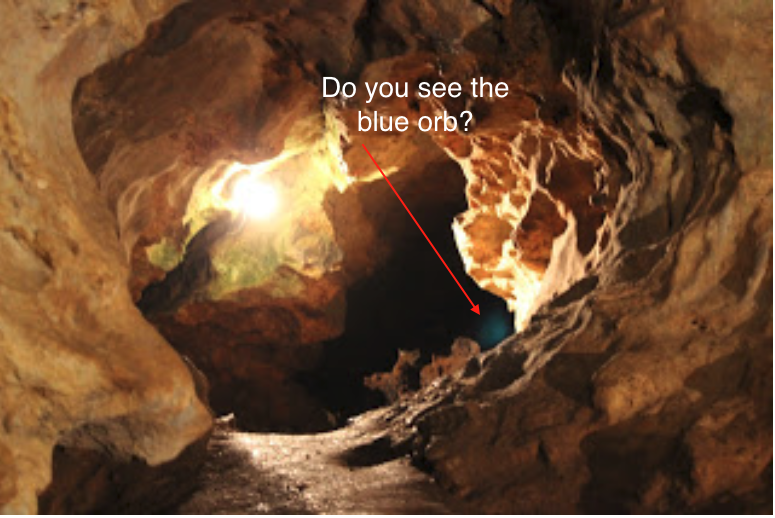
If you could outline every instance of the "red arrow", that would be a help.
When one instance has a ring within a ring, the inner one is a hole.
[[[453,278],[472,306],[471,310],[477,314],[480,314],[479,305],[474,305],[471,299],[466,292],[447,264],[441,256],[418,222],[413,215],[388,178],[379,166],[374,158],[363,143],[362,146],[367,153],[400,201],[413,220],[448,271]]]

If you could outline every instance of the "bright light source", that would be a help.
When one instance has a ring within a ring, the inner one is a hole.
[[[236,180],[233,187],[232,196],[233,202],[239,210],[249,217],[256,219],[266,219],[274,214],[277,210],[279,206],[279,196],[275,188],[271,185],[250,174],[247,174]]]

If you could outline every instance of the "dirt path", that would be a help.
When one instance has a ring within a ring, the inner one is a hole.
[[[203,470],[201,488],[176,510],[180,513],[243,514],[324,513],[329,514],[437,514],[450,512],[450,501],[429,476],[411,466],[407,457],[398,455],[376,429],[373,415],[360,418],[348,427],[329,433],[314,435],[292,435],[241,433],[219,427],[210,443],[208,460]]]

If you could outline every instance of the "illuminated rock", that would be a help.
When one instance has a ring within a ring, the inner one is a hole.
[[[564,229],[544,197],[520,200],[525,212],[515,237],[543,269],[535,313],[522,332],[483,357],[480,375],[428,390],[403,403],[395,421],[400,432],[414,434],[421,461],[429,463],[441,483],[478,512],[538,513],[663,512],[772,512],[772,293],[771,4],[762,2],[721,6],[676,2],[648,8],[578,4],[543,13],[548,33],[563,36],[552,42],[554,56],[562,56],[566,82],[574,88],[586,128],[594,128],[594,137],[572,142],[594,160],[578,161],[571,155],[536,170],[538,181],[568,224]],[[497,246],[476,247],[506,237],[491,214],[497,198],[482,203],[487,220],[464,236],[473,263],[497,264]],[[551,235],[537,236],[529,223],[533,209]],[[503,162],[492,147],[481,173]],[[506,156],[525,148],[507,135]],[[570,133],[545,140],[548,149],[557,148]],[[548,263],[545,244],[555,234]],[[491,184],[508,177],[504,172],[493,174]]]
[[[129,269],[115,233],[114,221],[81,158],[72,134],[70,102],[76,80],[102,61],[111,59],[138,42],[147,23],[171,8],[174,2],[119,2],[108,5],[32,2],[1,7],[3,59],[0,68],[0,143],[4,158],[0,164],[0,240],[2,249],[0,289],[0,510],[12,513],[35,513],[38,495],[51,479],[52,450],[57,443],[76,443],[85,449],[105,451],[115,459],[137,458],[140,463],[157,464],[174,458],[185,446],[208,432],[210,416],[195,394],[191,376],[178,355],[138,312],[126,290]]]
[[[298,378],[328,368],[340,377],[353,367],[321,344],[355,328],[360,347],[348,362],[373,360],[373,329],[346,318],[364,314],[365,286],[393,302],[383,318],[407,323],[433,314],[427,304],[450,294],[399,292],[409,272],[417,285],[432,275],[407,259],[423,242],[360,146],[366,144],[423,221],[442,210],[459,213],[437,227],[454,233],[466,270],[479,285],[509,302],[521,332],[480,357],[467,349],[426,371],[427,387],[410,397],[391,380],[377,384],[403,399],[389,411],[391,431],[450,493],[478,512],[641,512],[772,511],[772,293],[771,4],[694,2],[641,3],[395,0],[249,5],[242,2],[194,2],[180,7],[149,27],[144,41],[132,51],[146,25],[173,5],[25,4],[6,8],[0,101],[4,196],[0,209],[4,300],[0,306],[0,422],[0,504],[9,511],[31,511],[48,480],[53,445],[105,446],[112,461],[134,455],[153,464],[170,459],[205,432],[210,421],[182,361],[132,306],[134,302],[170,342],[207,374],[217,411],[237,410],[237,422],[258,429],[306,431],[330,428],[337,421]],[[352,99],[321,99],[322,76],[354,81],[470,83],[472,77],[509,84],[507,98],[367,99],[362,88]],[[253,175],[276,191],[276,207],[247,218],[240,183]],[[472,112],[469,132],[422,132],[416,127],[421,117]],[[406,132],[358,133],[358,112],[408,118]],[[392,348],[418,350],[446,337],[430,318]]]

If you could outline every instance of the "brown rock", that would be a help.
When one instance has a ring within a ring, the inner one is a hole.
[[[771,5],[707,8],[677,2],[646,8],[592,6],[599,19],[570,9],[546,18],[548,33],[566,32],[568,46],[556,41],[586,120],[595,127],[595,156],[605,161],[602,178],[582,162],[557,163],[551,178],[537,178],[573,217],[554,241],[533,307],[540,307],[525,330],[482,358],[481,374],[420,392],[396,421],[413,423],[421,456],[445,486],[479,512],[771,512],[772,442],[772,247],[771,150],[768,138],[747,138],[756,124],[744,114],[755,106],[770,77],[770,56],[771,38],[754,23],[746,45],[736,46],[729,19],[766,20],[771,16]],[[537,243],[528,249],[546,262],[546,246],[524,230],[516,232],[516,242]],[[729,77],[750,76],[750,96],[731,86]],[[606,19],[605,37],[595,32]],[[745,59],[737,53],[748,47]]]
[[[0,313],[0,472],[0,508],[7,512],[35,512],[38,494],[47,486],[51,476],[51,452],[59,439],[80,429],[89,440],[98,441],[117,456],[135,456],[153,465],[174,458],[184,447],[204,434],[210,426],[210,416],[195,394],[192,378],[180,358],[135,309],[125,288],[129,273],[110,215],[103,204],[92,177],[82,163],[71,129],[70,101],[76,80],[102,61],[110,59],[139,40],[145,24],[173,6],[173,2],[105,5],[35,2],[2,7],[4,60],[0,72],[0,144],[5,158],[0,166],[0,240],[3,246]]]
[[[477,357],[480,352],[480,347],[476,342],[470,339],[461,337],[455,340],[451,346],[449,355],[433,355],[431,362],[423,367],[420,373],[421,383],[421,387],[427,387],[440,378],[448,377],[464,373],[469,375],[474,373],[478,367],[478,362]]]
[[[400,402],[390,410],[393,440],[381,434],[372,454],[393,443],[408,448],[444,488],[478,512],[772,512],[772,292],[771,3],[498,1],[354,1],[255,6],[232,2],[186,4],[149,29],[142,45],[117,57],[137,42],[145,25],[173,5],[30,4],[7,8],[0,96],[1,220],[0,339],[0,506],[9,511],[35,511],[36,497],[48,483],[53,445],[70,445],[55,457],[92,498],[81,509],[131,509],[157,475],[145,465],[168,461],[205,432],[210,422],[183,362],[132,306],[135,301],[170,342],[203,369],[213,386],[213,405],[221,412],[237,409],[253,428],[320,430],[333,424],[315,395],[298,383],[299,375],[319,370],[331,348],[320,345],[347,331],[346,296],[405,250],[391,192],[369,188],[382,179],[360,147],[365,143],[411,201],[428,198],[427,210],[453,206],[463,180],[442,174],[463,172],[468,207],[451,222],[466,270],[479,285],[508,301],[521,331],[497,348],[475,357],[474,347],[460,348],[422,373],[414,355],[401,355],[396,368],[367,382]],[[322,75],[362,81],[504,81],[509,97],[410,98],[320,100]],[[280,210],[267,221],[247,221],[234,206],[236,185],[251,175],[272,183],[280,193]],[[474,115],[467,131],[422,133],[414,126],[420,118],[466,110]],[[357,132],[358,111],[408,117],[410,130],[385,134]],[[58,479],[44,500],[48,510],[76,508],[60,496],[72,487]],[[116,489],[105,482],[110,473],[139,478],[140,487]],[[413,348],[423,335],[396,346]]]

